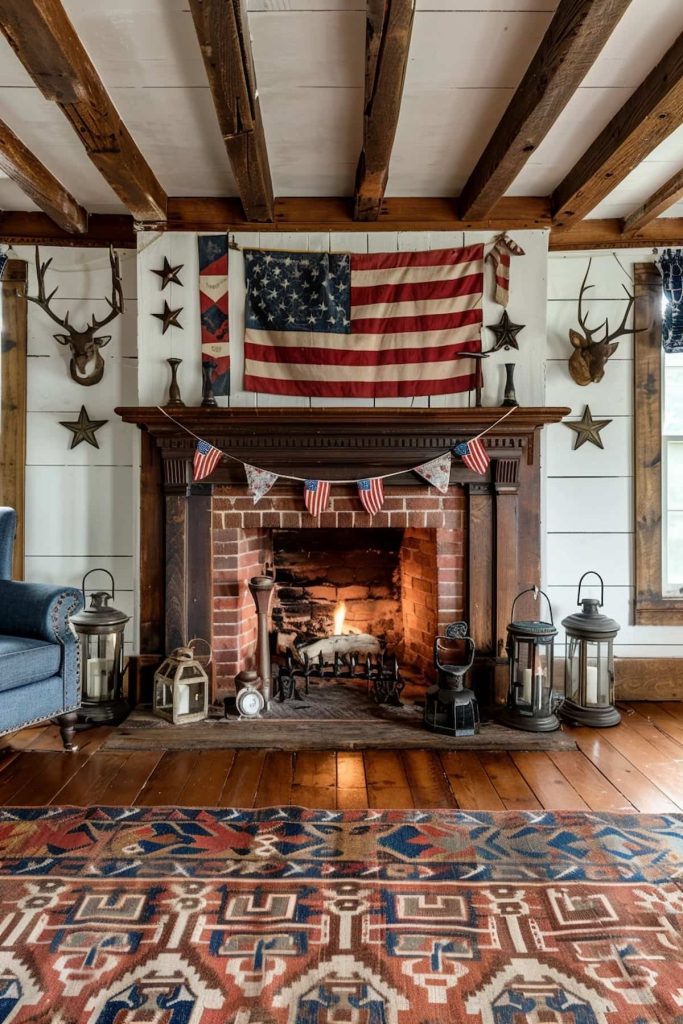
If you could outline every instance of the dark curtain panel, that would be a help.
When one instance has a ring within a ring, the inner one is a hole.
[[[669,353],[683,352],[683,249],[668,249],[663,252],[659,265],[662,274],[665,303],[662,324],[662,342],[664,351]]]

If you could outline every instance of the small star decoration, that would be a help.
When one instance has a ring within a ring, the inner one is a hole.
[[[163,265],[161,269],[152,270],[152,272],[161,278],[161,290],[164,290],[168,284],[174,283],[183,286],[177,275],[184,268],[182,264],[174,267],[170,265],[168,258],[164,257]]]
[[[511,322],[506,309],[504,310],[498,324],[492,325],[487,325],[488,329],[493,333],[496,339],[494,347],[489,351],[494,352],[503,348],[508,349],[513,348],[518,350],[517,334],[524,329],[525,325],[518,325]]]
[[[156,318],[162,321],[162,334],[165,334],[168,328],[172,326],[183,329],[177,318],[183,310],[183,306],[174,310],[169,307],[167,301],[164,301],[164,308],[162,312],[151,314]]]
[[[84,441],[99,449],[99,445],[95,436],[95,432],[108,422],[107,420],[97,421],[90,420],[87,412],[85,406],[82,406],[77,421],[60,421],[60,425],[66,427],[73,435],[70,447],[72,449]]]
[[[565,421],[565,425],[576,433],[574,448],[575,451],[587,441],[604,450],[604,446],[599,432],[612,422],[612,419],[598,420],[593,420],[589,406],[586,404],[582,419],[576,422],[571,422]]]

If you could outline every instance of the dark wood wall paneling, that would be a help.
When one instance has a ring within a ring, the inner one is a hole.
[[[14,552],[13,579],[23,579],[25,539],[25,473],[26,451],[27,373],[27,263],[20,260],[8,260],[1,286],[2,343],[0,381],[0,505],[13,507],[17,513],[17,532]]]

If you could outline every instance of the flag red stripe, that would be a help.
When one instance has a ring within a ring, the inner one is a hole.
[[[476,373],[464,374],[456,378],[450,377],[446,379],[413,381],[369,382],[300,381],[292,380],[275,380],[245,373],[244,378],[245,390],[274,394],[310,397],[369,398],[377,397],[386,398],[406,398],[442,394],[450,394],[470,391],[476,387]]]
[[[481,245],[476,244],[468,247],[453,249],[432,250],[421,252],[396,252],[369,254],[351,254],[351,270],[372,270],[391,269],[402,267],[440,266],[450,264],[455,265],[472,261],[481,258]]]
[[[350,292],[352,312],[355,306],[385,303],[432,300],[480,293],[483,288],[483,276],[480,272],[448,280],[362,286],[352,285]]]
[[[360,350],[356,351],[343,349],[292,348],[257,344],[245,340],[245,359],[276,364],[320,365],[339,366],[378,366],[448,362],[457,359],[459,355],[479,351],[480,341],[476,339],[453,345],[418,348],[409,348],[381,350]]]
[[[478,308],[455,313],[423,315],[410,317],[366,318],[352,319],[351,324],[352,333],[363,334],[382,334],[451,329],[469,325],[480,325],[482,321],[482,309]]]

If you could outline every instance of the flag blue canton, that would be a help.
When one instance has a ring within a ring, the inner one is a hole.
[[[370,483],[369,479],[358,480],[358,490],[369,491],[370,489]]]
[[[198,454],[203,455],[207,455],[211,451],[213,446],[204,440],[199,440],[197,444],[196,450]]]
[[[317,490],[318,484],[318,480],[305,480],[305,486],[306,490],[314,492]]]
[[[348,334],[350,330],[350,258],[348,254],[311,253],[305,254],[248,250],[244,252],[247,289],[246,304],[246,327],[260,330]]]
[[[469,446],[467,442],[461,442],[452,449],[453,453],[461,457],[465,456],[469,454]]]

